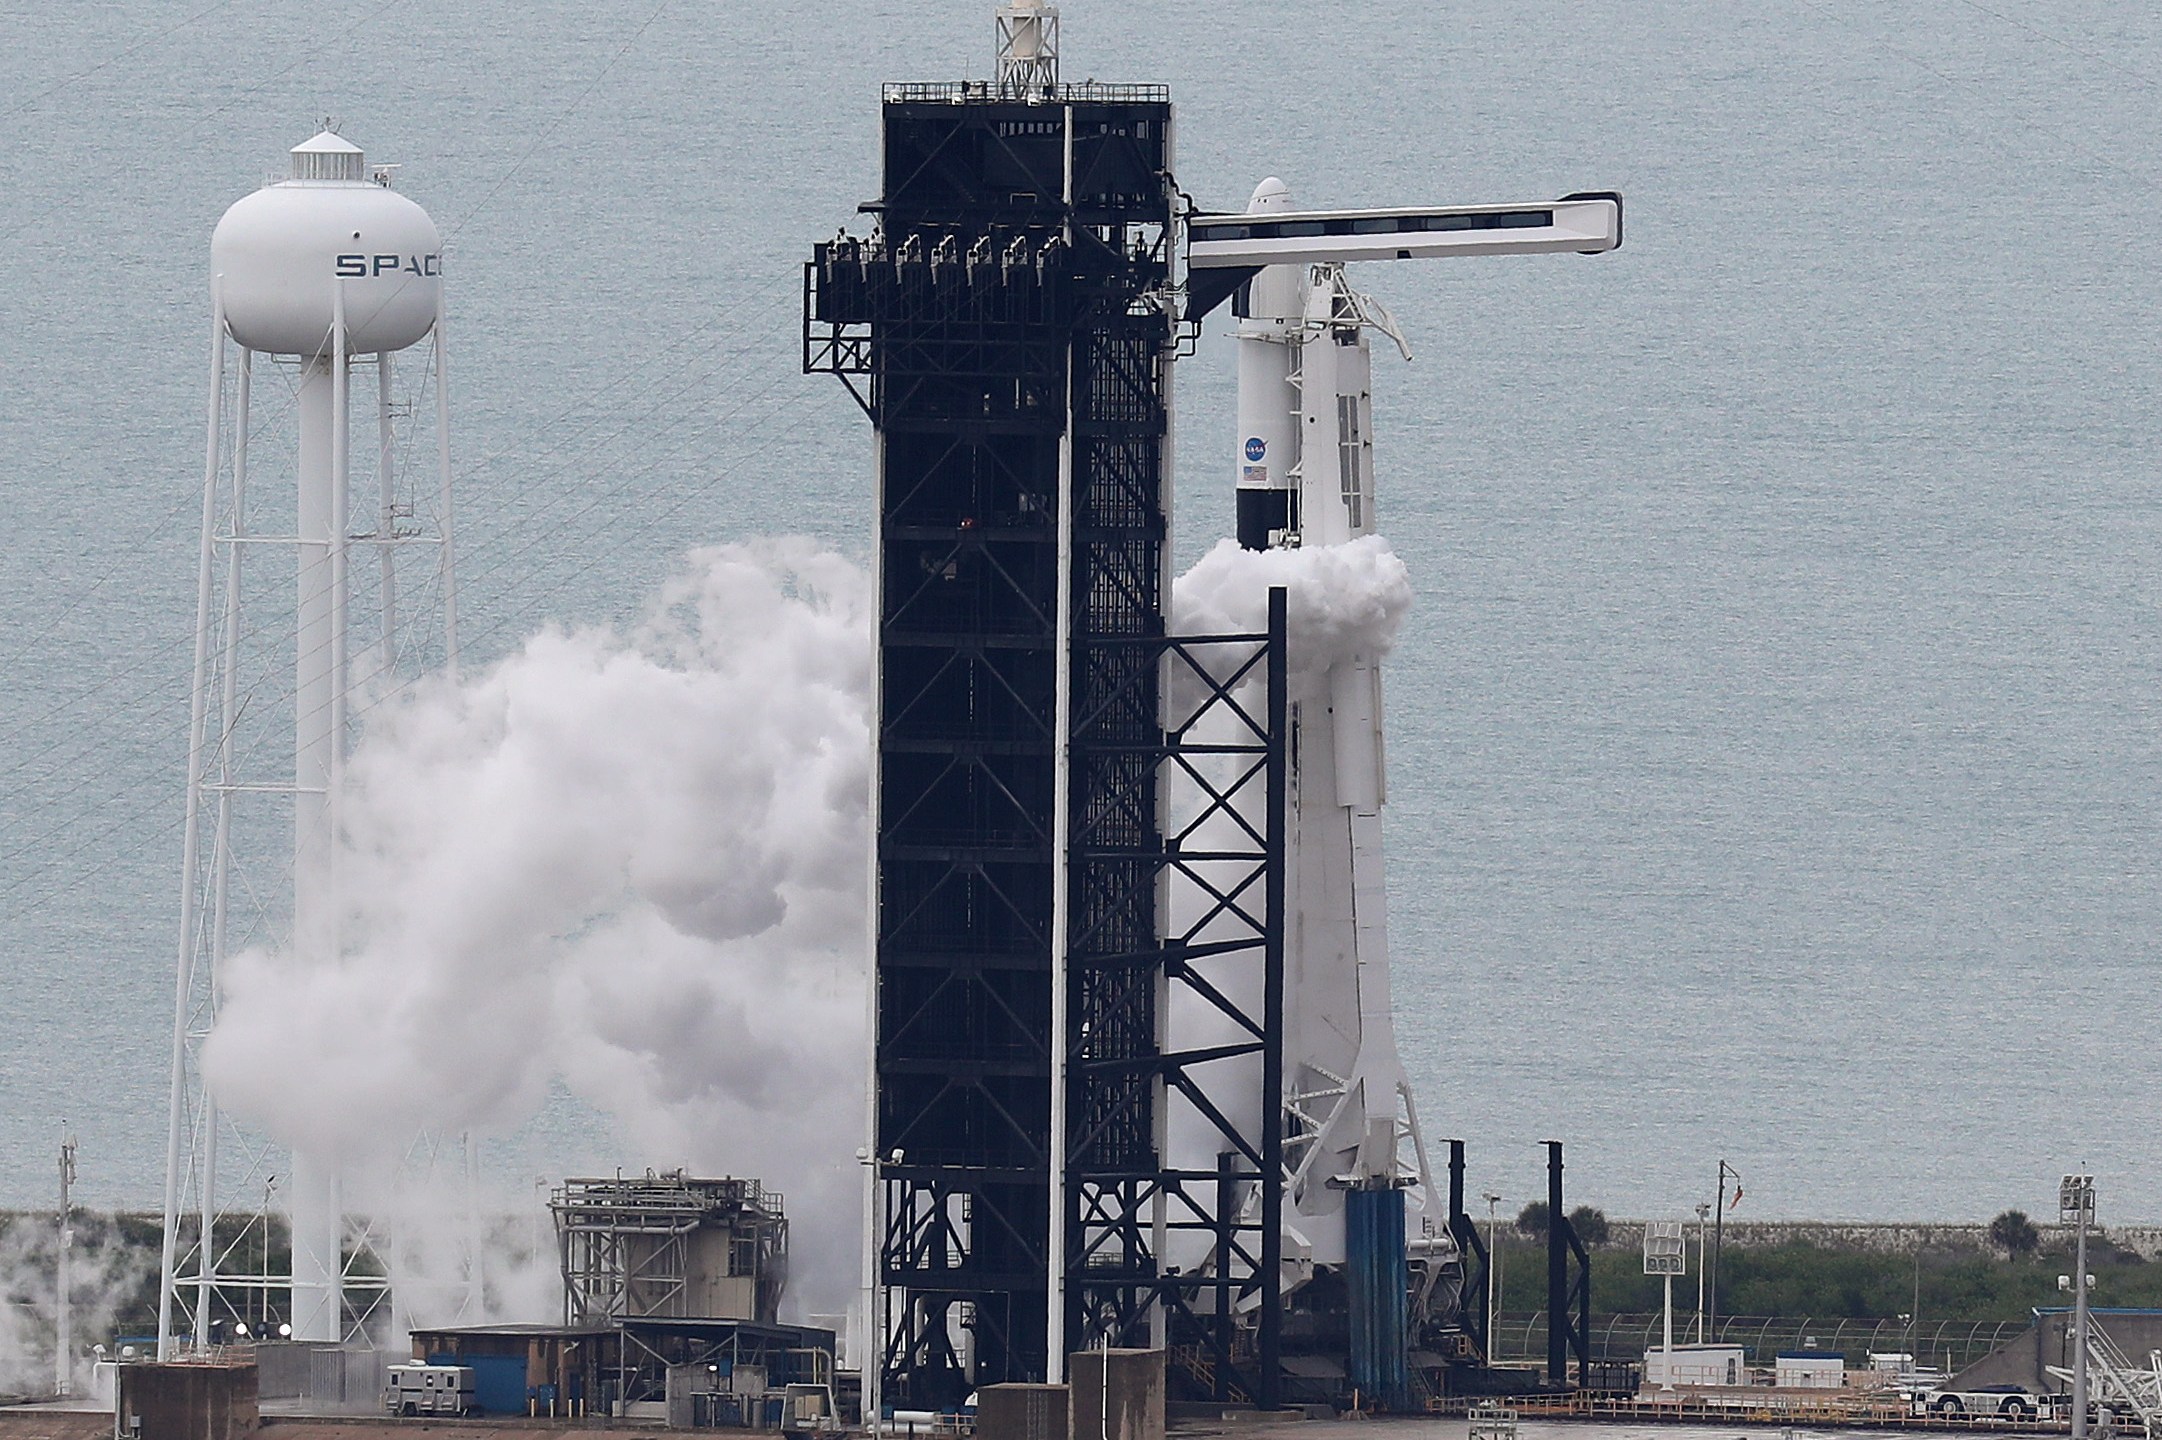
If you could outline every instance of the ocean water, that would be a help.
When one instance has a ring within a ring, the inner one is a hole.
[[[1315,204],[1541,199],[1584,188],[1627,192],[1628,243],[1615,255],[1380,267],[1360,277],[1412,337],[1415,361],[1376,360],[1382,527],[1412,566],[1419,602],[1388,673],[1395,1004],[1428,1135],[1470,1141],[1474,1184],[1516,1204],[1543,1194],[1538,1140],[1569,1141],[1571,1196],[1623,1214],[1684,1214],[1723,1157],[1745,1174],[1744,1215],[1984,1218],[2009,1205],[2045,1212],[2062,1169],[2092,1164],[2106,1220],[2162,1220],[2156,1021],[2162,908],[2154,318],[2162,284],[2154,207],[2162,16],[2087,0],[1738,4],[1668,0],[1168,6],[1077,0],[1065,5],[1067,77],[1169,82],[1179,105],[1179,183],[1205,205],[1236,208],[1265,173]],[[152,1203],[162,1175],[184,717],[202,443],[208,234],[218,215],[332,114],[448,233],[467,654],[484,662],[542,624],[625,617],[690,545],[796,531],[861,556],[870,522],[868,425],[833,381],[798,374],[799,260],[875,190],[878,83],[987,73],[990,4],[901,0],[790,8],[729,3],[292,5],[125,0],[0,13],[0,965],[0,1204],[44,1201],[62,1121],[81,1134],[82,1196],[93,1205]],[[1232,365],[1220,316],[1179,376],[1179,552],[1190,559],[1230,527]],[[649,1163],[567,1104],[502,1145],[506,1171]]]

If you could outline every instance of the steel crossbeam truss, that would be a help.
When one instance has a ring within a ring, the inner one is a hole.
[[[1255,634],[1137,640],[1099,647],[1138,664],[1106,666],[1095,678],[1106,682],[1075,710],[1075,766],[1112,770],[1074,816],[1070,856],[1080,893],[1069,937],[1069,1090],[1067,1285],[1074,1347],[1144,1345],[1168,1338],[1184,1350],[1188,1370],[1216,1399],[1275,1404],[1281,1269],[1282,1129],[1243,1114],[1231,1098],[1282,1092],[1283,907],[1285,784],[1285,608],[1283,591],[1271,593],[1268,630]],[[1143,710],[1138,693],[1155,676],[1203,698],[1172,728],[1126,736],[1120,718]],[[1128,896],[1179,893],[1161,939],[1122,927]],[[1179,1163],[1167,1140],[1175,1127],[1186,1155],[1203,1156],[1191,1133],[1212,1137],[1213,1164]]]

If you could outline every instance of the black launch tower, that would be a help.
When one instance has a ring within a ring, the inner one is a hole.
[[[1266,1403],[1275,1391],[1281,1184],[1279,1127],[1226,1113],[1211,1074],[1239,1073],[1264,1096],[1281,1091],[1283,815],[1283,604],[1276,595],[1265,632],[1178,638],[1168,628],[1169,371],[1180,337],[1170,97],[1153,86],[967,83],[888,87],[883,100],[884,182],[869,235],[821,243],[806,268],[804,368],[841,375],[876,426],[878,615],[874,1310],[866,1372],[887,1405],[947,1407],[981,1384],[1061,1378],[1063,1355],[1086,1345],[1169,1342],[1191,1388]],[[1220,1017],[1207,1048],[1176,1050],[1162,1023],[1175,1002]],[[1178,1110],[1213,1137],[1201,1164],[1174,1167],[1165,1139]]]

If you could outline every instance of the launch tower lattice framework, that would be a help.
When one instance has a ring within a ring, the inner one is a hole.
[[[804,368],[841,376],[873,420],[877,439],[879,621],[873,932],[876,977],[868,1221],[869,1402],[946,1409],[985,1383],[1057,1380],[1072,1349],[1170,1342],[1197,1381],[1222,1398],[1272,1403],[1276,1390],[1283,1161],[1279,1128],[1226,1114],[1213,1076],[1253,1070],[1265,1095],[1282,1089],[1284,603],[1276,593],[1264,633],[1178,638],[1168,633],[1169,367],[1180,337],[1173,291],[1172,105],[1161,86],[1060,85],[1002,73],[1001,82],[887,87],[883,109],[884,186],[873,235],[820,244],[806,270]],[[1163,1025],[1176,998],[1219,1019],[1217,1044],[1174,1050]],[[1173,1126],[1213,1136],[1211,1164],[1176,1167],[1166,1141]],[[1206,902],[1174,928],[1164,898],[1175,875]],[[1167,684],[1200,698],[1167,725]],[[1165,1256],[1181,1244],[1207,1258],[1175,1269]]]
[[[391,167],[369,167],[361,149],[328,128],[292,150],[290,174],[231,205],[212,236],[212,338],[186,786],[158,1331],[160,1357],[218,1342],[222,1326],[278,1320],[272,1296],[286,1295],[293,1339],[336,1342],[367,1327],[389,1292],[370,1251],[395,1245],[347,1212],[337,1162],[297,1147],[282,1168],[272,1147],[233,1124],[202,1077],[201,1048],[217,1018],[225,959],[247,946],[276,946],[287,963],[320,964],[336,953],[341,912],[336,870],[340,793],[356,699],[382,698],[426,664],[456,670],[457,645],[440,232],[419,205],[390,188]],[[433,406],[432,455],[405,464],[419,394],[399,398],[395,354],[428,343]],[[372,497],[353,496],[355,375],[376,413],[360,467],[376,481]],[[290,411],[298,455],[268,467],[249,443]],[[274,1194],[290,1219],[290,1266],[272,1274],[267,1231]],[[469,1247],[464,1300],[471,1305],[478,1279]]]

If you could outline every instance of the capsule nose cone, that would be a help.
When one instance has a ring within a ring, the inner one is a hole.
[[[1279,177],[1271,176],[1261,181],[1256,187],[1249,202],[1248,214],[1275,210],[1288,210],[1291,204],[1290,191]]]

